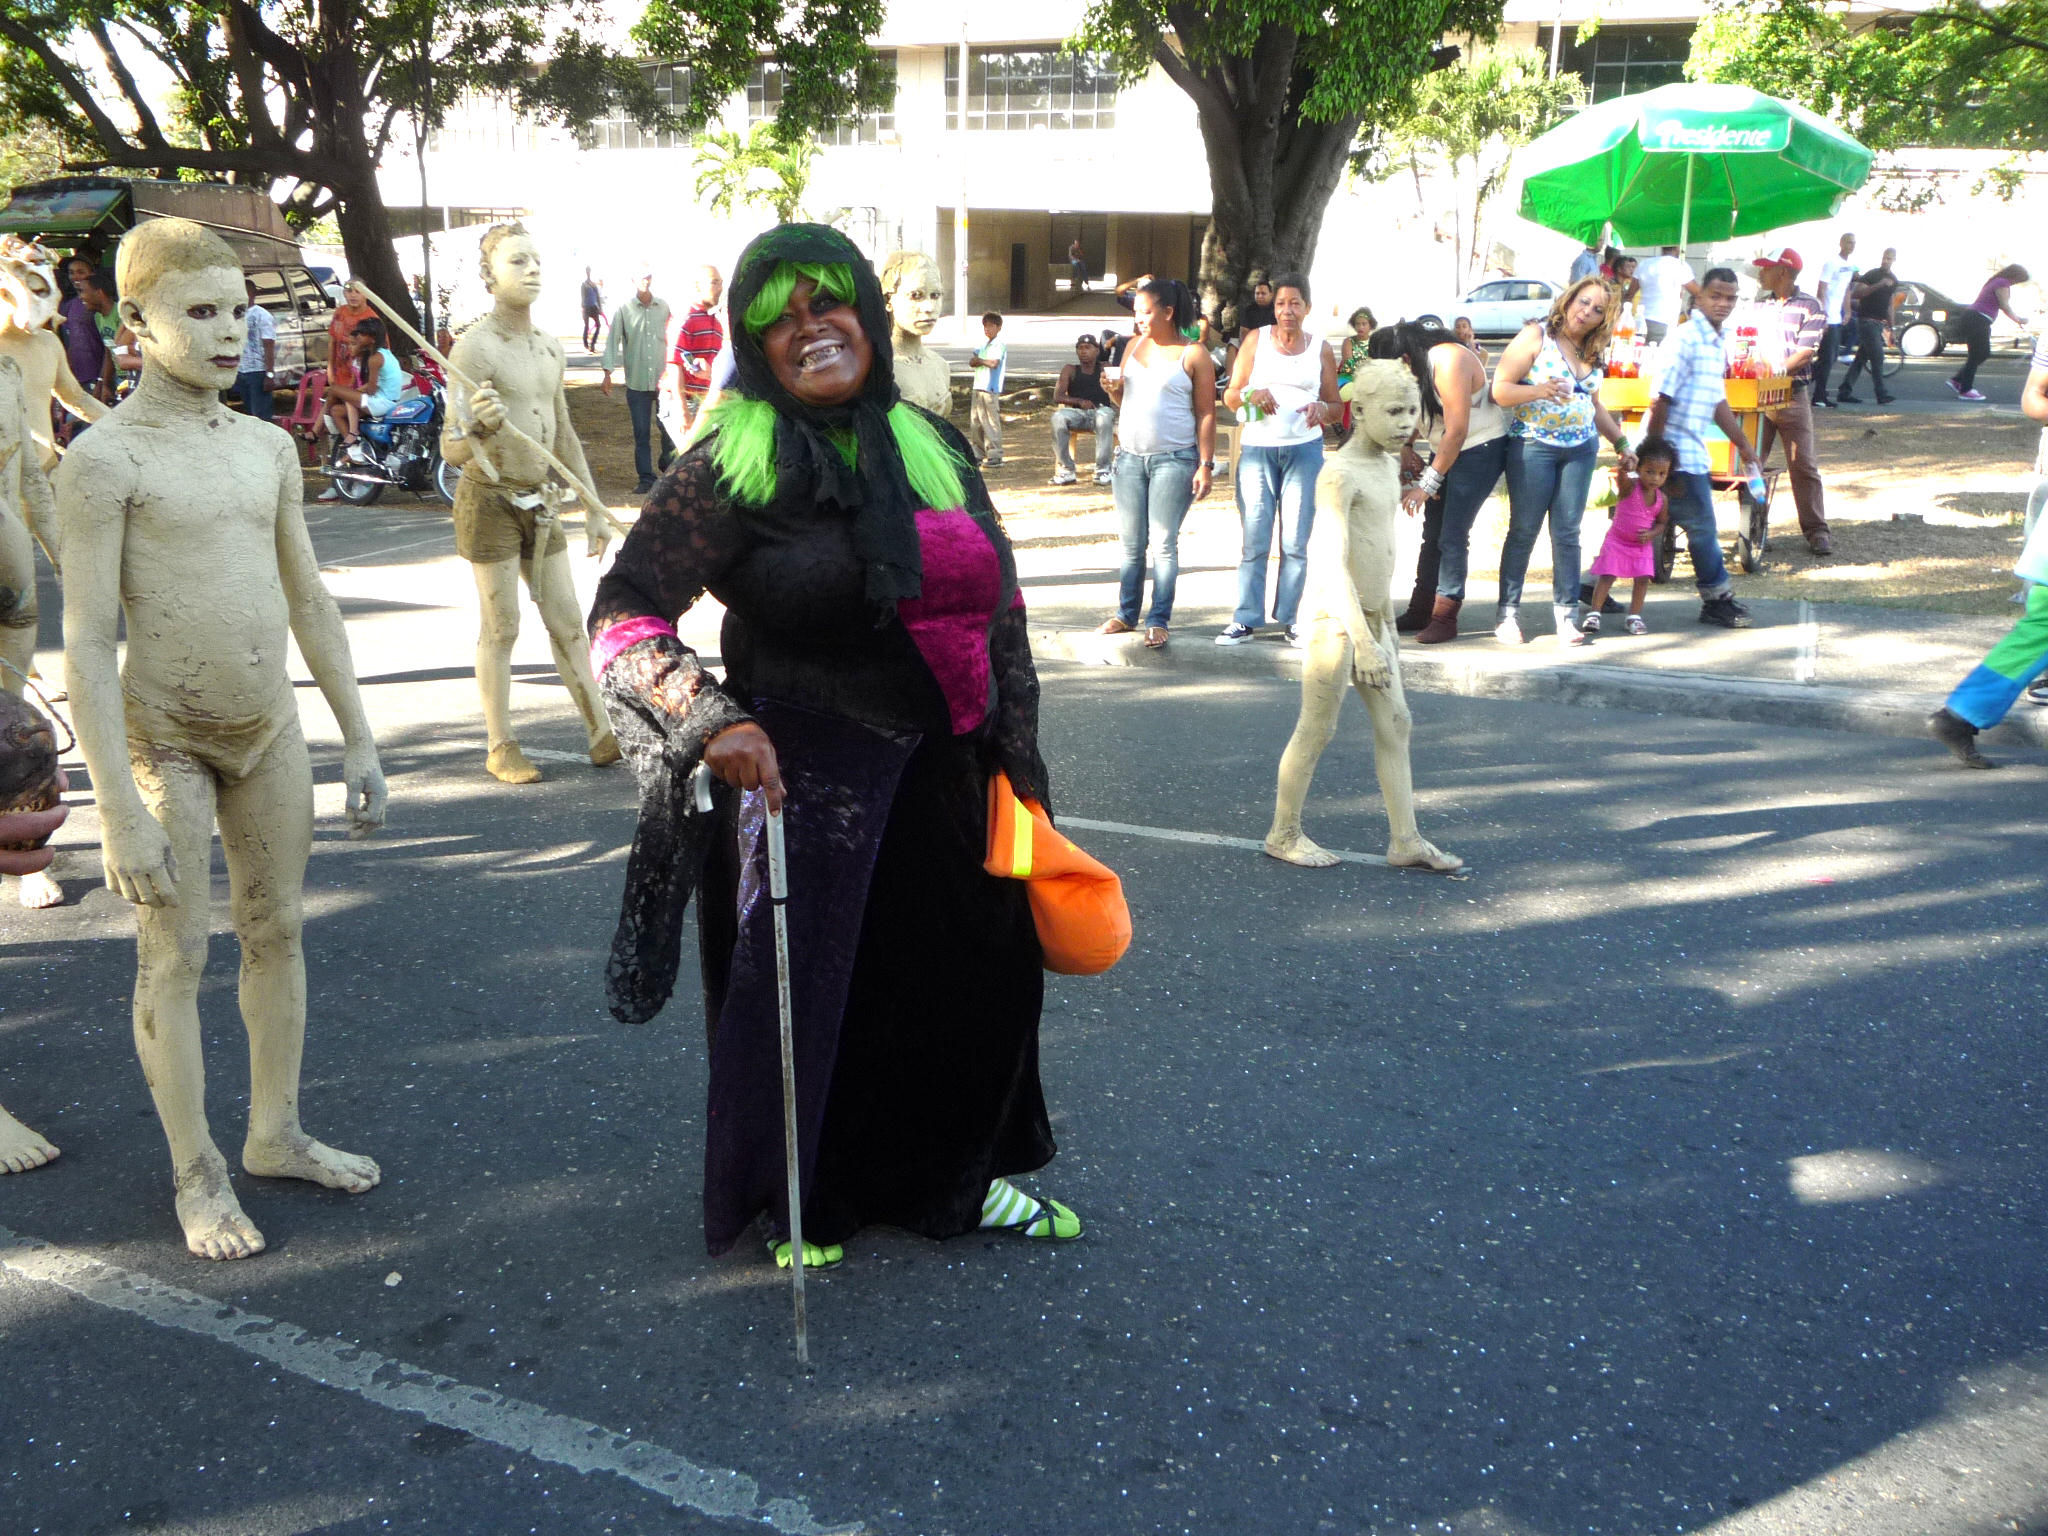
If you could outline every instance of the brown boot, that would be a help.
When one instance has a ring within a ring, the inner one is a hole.
[[[1429,645],[1445,643],[1458,637],[1458,617],[1463,599],[1437,596],[1428,624],[1415,637],[1419,644]]]

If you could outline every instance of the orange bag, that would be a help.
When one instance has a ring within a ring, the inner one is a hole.
[[[1093,975],[1109,970],[1124,955],[1132,939],[1132,926],[1119,877],[1054,829],[1041,805],[1018,797],[1005,773],[991,774],[989,789],[989,849],[984,868],[993,876],[1025,880],[1046,969],[1060,974]]]

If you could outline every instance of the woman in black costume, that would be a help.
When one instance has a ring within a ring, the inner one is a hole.
[[[705,1192],[707,1245],[723,1253],[763,1215],[779,1262],[789,1261],[774,960],[765,875],[765,810],[782,808],[790,862],[790,938],[807,1263],[833,1264],[856,1229],[881,1222],[939,1238],[995,1227],[1050,1240],[1079,1236],[1080,1221],[1062,1204],[1025,1197],[1003,1177],[1040,1169],[1055,1153],[1037,1070],[1042,960],[1023,884],[984,873],[988,776],[1006,772],[1019,794],[1050,803],[1037,739],[1037,687],[1011,550],[960,434],[896,396],[885,302],[872,268],[844,235],[820,225],[789,225],[760,236],[741,258],[728,298],[738,384],[713,412],[711,432],[661,481],[598,590],[589,625],[608,710],[643,783],[642,811],[609,978],[615,1012],[639,1020],[659,1009],[674,979],[682,907],[701,871],[700,940],[711,1049]],[[723,686],[675,636],[674,623],[707,591],[723,602]],[[723,786],[711,815],[696,815],[683,785],[700,760]]]

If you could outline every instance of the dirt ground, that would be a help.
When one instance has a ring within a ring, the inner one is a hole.
[[[1764,571],[1736,578],[1743,594],[1997,615],[2007,611],[2039,429],[2019,417],[1975,415],[1891,416],[1845,411],[1821,414],[1817,442],[1836,554],[1826,561],[1811,555],[1799,535],[1788,483],[1782,482],[1773,504],[1771,549]],[[1005,458],[986,478],[1014,537],[1035,547],[1114,543],[1117,535],[1109,490],[1084,477],[1078,486],[1053,488],[1049,408],[1037,404],[1005,413]],[[568,401],[601,491],[622,508],[633,507],[632,439],[623,394],[606,401],[593,384],[571,384]],[[1473,575],[1490,579],[1506,532],[1505,495],[1492,501],[1473,530]],[[1591,550],[1604,530],[1603,511],[1588,510],[1583,543]],[[1196,516],[1228,508],[1229,487],[1220,485]],[[1547,573],[1547,546],[1540,540],[1531,571]],[[1076,453],[1085,472],[1091,440],[1079,438]],[[1723,528],[1731,526],[1733,495],[1724,499]]]

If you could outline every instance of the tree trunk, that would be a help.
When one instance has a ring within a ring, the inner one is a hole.
[[[1195,103],[1210,172],[1213,211],[1204,236],[1197,286],[1204,311],[1223,329],[1235,325],[1238,307],[1250,299],[1249,274],[1306,273],[1312,264],[1329,200],[1338,186],[1362,118],[1355,116],[1328,123],[1304,122],[1292,106],[1293,91],[1279,87],[1244,94],[1194,69],[1164,44],[1155,57]],[[1255,62],[1256,69],[1287,79],[1293,44],[1289,36]]]
[[[399,262],[389,212],[382,199],[371,170],[361,183],[335,189],[339,198],[336,215],[352,279],[362,281],[397,312],[420,324],[418,308]]]

